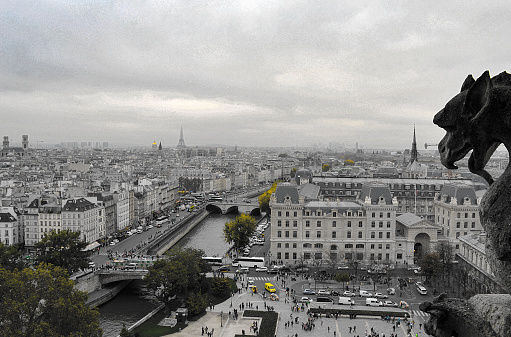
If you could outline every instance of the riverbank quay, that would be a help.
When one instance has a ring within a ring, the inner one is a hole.
[[[335,337],[356,336],[364,336],[369,335],[373,332],[384,336],[408,336],[409,327],[411,335],[428,336],[421,327],[413,323],[410,327],[411,320],[406,321],[401,319],[391,320],[383,320],[379,317],[369,316],[359,316],[351,319],[349,315],[334,317],[327,317],[323,316],[313,317],[307,314],[309,308],[317,308],[325,303],[293,303],[291,296],[286,294],[285,289],[279,289],[280,300],[271,302],[264,293],[254,294],[246,290],[233,296],[222,303],[216,305],[197,321],[188,322],[188,326],[179,332],[164,337],[172,337],[204,336],[202,329],[208,326],[208,331],[214,330],[213,337],[233,337],[237,335],[242,335],[243,329],[246,336],[256,336],[251,327],[258,318],[243,317],[243,311],[248,310],[255,310],[259,311],[274,310],[279,315],[275,337],[282,337],[295,336],[320,337],[331,336]],[[274,285],[283,280],[287,284],[294,285],[289,277],[275,277]],[[238,311],[238,320],[233,318],[234,308]],[[241,289],[241,281],[239,285]]]
[[[177,226],[173,227],[173,229],[161,236],[154,240],[144,249],[148,255],[153,255],[160,256],[170,249],[180,240],[187,234],[197,225],[209,215],[209,212],[204,209],[199,212],[193,212],[188,215],[179,222]]]
[[[88,294],[88,298],[85,304],[92,308],[97,307],[111,300],[120,292],[129,285],[133,281],[130,280],[126,281],[122,281],[116,284],[111,287],[106,287]]]

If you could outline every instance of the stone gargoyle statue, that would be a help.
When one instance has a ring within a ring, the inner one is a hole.
[[[476,295],[467,300],[449,299],[443,294],[431,302],[421,303],[420,309],[431,314],[429,321],[425,325],[425,331],[433,336],[440,337],[462,336],[467,337],[511,337],[511,271],[511,169],[509,165],[501,176],[496,180],[485,170],[485,166],[497,147],[503,144],[509,152],[511,148],[511,75],[505,72],[493,77],[486,71],[476,80],[470,75],[466,78],[459,93],[450,100],[443,109],[435,115],[433,123],[446,130],[446,134],[440,142],[438,147],[443,165],[450,169],[458,168],[454,163],[463,158],[472,150],[468,163],[469,170],[485,179],[490,186],[480,203],[480,217],[481,223],[487,234],[486,253],[488,262],[496,278],[508,294],[482,294]]]

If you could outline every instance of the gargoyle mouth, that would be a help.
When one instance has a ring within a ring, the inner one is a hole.
[[[472,150],[472,147],[470,143],[465,143],[462,147],[457,149],[453,149],[447,146],[448,140],[452,137],[448,134],[439,142],[438,148],[440,153],[441,162],[446,168],[451,169],[458,169],[458,166],[454,164],[459,160],[463,159],[470,150]]]

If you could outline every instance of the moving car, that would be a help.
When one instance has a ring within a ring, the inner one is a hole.
[[[314,301],[311,298],[307,297],[300,297],[302,298],[298,301],[301,303],[309,303]]]
[[[355,297],[356,295],[355,293],[348,291],[344,291],[342,295],[342,296],[347,297]]]
[[[327,290],[319,290],[317,293],[317,295],[327,295],[327,296],[331,295],[331,292]]]
[[[369,292],[365,290],[360,290],[359,295],[361,297],[371,297],[373,296],[372,293]]]
[[[319,302],[329,302],[333,303],[335,301],[331,298],[326,296],[318,296],[316,301]]]
[[[385,294],[381,293],[378,292],[374,294],[374,297],[382,299],[386,299],[389,297]]]
[[[225,272],[230,270],[230,266],[228,265],[222,265],[224,266],[220,266],[217,270],[218,271]]]
[[[264,266],[262,267],[258,267],[254,270],[257,272],[262,272],[260,271],[264,272],[267,272],[268,270],[268,268]]]
[[[384,302],[383,300],[383,306],[388,307],[398,307],[398,304],[389,300],[385,300]]]
[[[339,297],[338,304],[343,305],[354,305],[355,303],[356,302],[349,297]]]
[[[410,308],[409,307],[409,304],[408,303],[404,301],[400,301],[399,304],[399,308],[406,309]]]
[[[395,288],[388,288],[387,291],[388,294],[391,295],[395,295],[396,293],[396,292]]]
[[[366,301],[366,306],[383,306],[383,303],[377,299],[375,298],[367,298]]]
[[[265,283],[265,289],[271,293],[275,293],[276,291],[276,290],[273,284],[271,283]]]
[[[310,289],[304,289],[303,292],[303,294],[308,295],[315,295],[315,291]]]

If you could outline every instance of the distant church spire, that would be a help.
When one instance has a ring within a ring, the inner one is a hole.
[[[414,125],[414,130],[412,146],[411,153],[410,163],[413,163],[414,161],[418,161],[418,156],[416,139],[415,124]]]
[[[183,129],[181,125],[180,136],[180,138],[178,143],[177,148],[185,148],[186,146],[184,140],[183,133]]]
[[[161,151],[162,150],[162,146],[161,141],[160,141],[158,149],[159,150]]]

